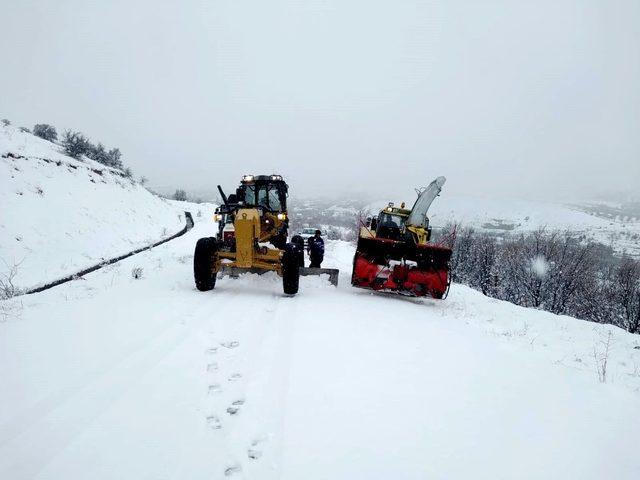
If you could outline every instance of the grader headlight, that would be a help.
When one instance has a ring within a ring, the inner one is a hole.
[[[277,216],[278,220],[285,220],[286,218],[286,214],[284,213],[278,213]]]
[[[214,221],[218,222],[222,221],[223,217],[221,214],[216,213],[215,215],[214,213]]]

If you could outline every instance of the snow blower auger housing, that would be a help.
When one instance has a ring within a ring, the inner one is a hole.
[[[435,198],[440,192],[446,180],[444,177],[438,177],[427,188],[420,190],[417,199],[411,210],[404,208],[404,202],[399,209],[391,203],[379,213],[376,218],[367,219],[366,224],[361,226],[353,264],[352,285],[356,287],[391,292],[420,297],[429,296],[438,299],[444,298],[450,285],[449,262],[452,252],[451,248],[441,245],[430,243],[431,233],[427,211]]]

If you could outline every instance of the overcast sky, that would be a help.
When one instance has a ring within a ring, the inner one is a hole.
[[[636,188],[640,183],[640,1],[539,0],[533,1],[318,0],[142,1],[0,0],[2,27],[0,47],[0,115],[26,127],[41,122],[82,131],[92,139],[122,149],[124,161],[153,185],[203,189],[221,183],[231,190],[243,173],[283,173],[297,195],[371,190],[383,199],[385,192],[426,184],[437,175],[446,175],[450,192],[532,197],[549,196],[566,200],[603,192]]]

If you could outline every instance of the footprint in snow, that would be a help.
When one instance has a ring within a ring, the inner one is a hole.
[[[233,402],[232,401],[232,405],[227,408],[227,413],[231,415],[235,415],[240,412],[240,407],[245,403],[244,399],[240,399]]]
[[[222,388],[220,384],[210,384],[208,388],[208,394],[216,394],[222,392]]]
[[[210,362],[207,366],[207,371],[209,372],[218,370],[218,364],[215,362],[211,363]]]
[[[247,450],[247,455],[249,459],[256,460],[260,458],[264,452],[259,448],[260,444],[264,442],[267,438],[260,438],[252,441],[250,446]]]
[[[228,379],[229,382],[233,382],[238,380],[243,377],[242,376],[240,373],[233,373]]]
[[[259,459],[262,455],[262,451],[256,449],[250,448],[249,448],[247,452],[248,458],[255,460]]]
[[[206,353],[211,355],[217,353],[217,347],[212,347],[208,349],[207,349]]]
[[[226,477],[227,476],[230,476],[235,474],[241,472],[241,466],[237,464],[236,464],[226,468],[224,473]]]
[[[232,349],[237,347],[239,346],[239,342],[237,341],[231,341],[229,342],[221,342],[220,345],[228,349]]]
[[[215,430],[223,428],[220,420],[217,416],[213,415],[211,415],[206,418],[207,423],[210,428]]]

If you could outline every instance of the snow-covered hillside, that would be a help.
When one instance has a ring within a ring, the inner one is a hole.
[[[636,480],[640,469],[636,440],[640,437],[640,338],[616,328],[523,308],[485,297],[466,287],[455,284],[444,302],[375,294],[351,288],[349,280],[353,247],[345,242],[328,242],[325,265],[342,269],[339,288],[318,277],[303,277],[297,297],[283,297],[280,278],[272,274],[220,279],[212,292],[195,291],[192,276],[192,254],[196,239],[215,232],[210,217],[202,215],[193,230],[178,239],[51,290],[1,303],[7,321],[0,323],[0,392],[0,478],[15,479],[244,479],[538,479],[547,478]],[[599,381],[598,370],[607,361],[606,383]],[[132,268],[142,268],[142,279],[132,279]]]
[[[180,208],[152,194],[140,185],[124,177],[121,171],[106,167],[91,160],[79,161],[63,155],[59,146],[10,126],[0,126],[0,272],[5,273],[12,265],[17,265],[17,276],[13,281],[20,287],[29,287],[67,275],[105,259],[116,256],[145,245],[176,232],[184,226],[184,215]]]
[[[588,238],[611,247],[618,253],[640,256],[640,217],[605,218],[597,215],[588,213],[579,207],[543,201],[503,200],[481,197],[448,195],[446,184],[441,194],[433,203],[428,214],[434,227],[441,227],[454,223],[483,231],[497,233],[515,233],[528,232],[545,227],[551,230],[565,230],[584,235]],[[388,201],[398,200],[391,198],[387,200],[381,200],[371,203],[367,208],[371,211],[376,211],[387,205]],[[412,197],[405,202],[410,207],[416,198]]]

